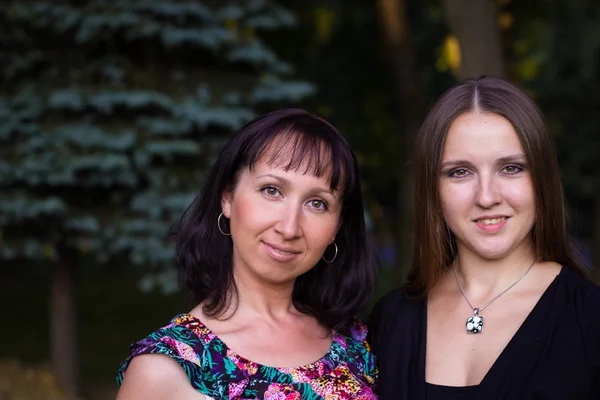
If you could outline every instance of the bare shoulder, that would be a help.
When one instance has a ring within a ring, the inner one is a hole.
[[[166,355],[158,354],[143,354],[133,358],[124,374],[124,379],[117,396],[117,400],[136,400],[140,399],[151,400],[175,399],[182,400],[202,400],[207,398],[204,395],[198,392],[192,387],[184,370],[177,363]]]

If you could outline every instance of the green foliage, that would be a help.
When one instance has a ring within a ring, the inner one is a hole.
[[[260,40],[261,30],[277,30],[293,25],[292,14],[271,1],[221,2],[134,0],[63,2],[10,0],[0,12],[3,34],[0,38],[0,81],[4,89],[0,96],[0,254],[0,258],[57,258],[57,244],[67,244],[104,262],[127,255],[130,262],[158,272],[173,263],[173,249],[167,238],[168,230],[191,202],[223,141],[264,107],[299,100],[314,93],[314,87],[306,82],[290,81],[291,66]],[[171,277],[157,280],[171,283]]]
[[[373,216],[378,231],[395,230],[398,219],[393,217],[397,204],[398,164],[408,165],[407,161],[398,159],[398,137],[404,133],[399,130],[398,106],[404,106],[405,99],[395,98],[391,87],[393,75],[389,65],[391,54],[384,54],[379,23],[376,11],[376,1],[358,1],[347,7],[340,1],[335,2],[280,0],[282,4],[293,10],[299,21],[299,29],[265,36],[265,41],[273,46],[305,76],[320,88],[319,96],[307,98],[306,107],[328,117],[346,136],[357,155],[361,168],[364,193],[369,214]],[[411,22],[410,33],[413,42],[415,67],[418,74],[420,93],[425,104],[431,104],[434,98],[455,82],[450,72],[441,74],[431,67],[436,63],[436,47],[440,46],[447,31],[438,0],[407,1],[406,11]]]
[[[600,142],[597,138],[597,133],[600,129],[600,122],[597,117],[597,111],[600,107],[600,100],[597,94],[600,84],[600,67],[598,55],[600,50],[600,28],[597,22],[600,15],[600,3],[581,0],[563,1],[535,0],[527,3],[513,2],[507,7],[507,11],[516,14],[515,25],[509,33],[513,54],[511,61],[516,76],[530,92],[544,111],[556,140],[562,169],[564,176],[565,190],[570,208],[569,214],[575,225],[577,235],[590,238],[593,231],[593,205],[595,197],[600,193],[597,164],[600,157]]]

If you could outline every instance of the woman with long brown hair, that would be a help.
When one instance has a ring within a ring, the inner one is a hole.
[[[370,340],[379,365],[378,393],[381,399],[600,399],[600,288],[590,281],[587,270],[574,258],[567,232],[563,194],[555,148],[543,116],[532,100],[516,86],[500,78],[484,77],[462,82],[442,95],[430,111],[419,133],[414,151],[413,170],[415,190],[414,262],[406,284],[383,298],[374,309]]]

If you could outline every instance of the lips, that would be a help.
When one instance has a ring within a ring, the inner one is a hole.
[[[494,225],[499,223],[502,222],[508,218],[506,217],[496,217],[494,218],[481,218],[476,220],[477,223],[480,223],[486,225]]]
[[[509,218],[509,217],[497,215],[493,215],[489,216],[483,216],[479,218],[474,220],[474,222],[478,228],[482,231],[486,233],[492,234],[499,233],[506,224]]]
[[[273,259],[277,261],[284,262],[288,262],[294,260],[301,252],[295,249],[289,247],[283,246],[279,246],[264,242],[263,243],[268,255]]]
[[[266,245],[283,254],[298,254],[301,252],[299,251],[289,247],[282,246],[278,246],[270,243],[264,242]]]

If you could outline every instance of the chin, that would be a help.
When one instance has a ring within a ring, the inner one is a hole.
[[[498,260],[503,258],[509,255],[511,251],[510,247],[507,246],[505,247],[473,246],[470,250],[474,252],[473,253],[482,258],[490,260]]]
[[[260,274],[260,278],[262,281],[271,285],[283,285],[293,283],[297,277],[295,274],[285,274],[274,272],[270,273],[264,273]]]

